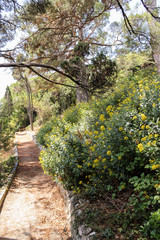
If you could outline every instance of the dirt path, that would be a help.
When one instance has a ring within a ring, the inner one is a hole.
[[[63,200],[60,195],[56,184],[52,181],[50,177],[44,174],[42,170],[38,160],[39,150],[36,146],[26,134],[23,132],[17,134],[16,137],[18,141],[18,147],[19,157],[20,163],[14,180],[5,200],[0,216],[0,240],[67,240],[70,236],[69,225],[68,223]]]

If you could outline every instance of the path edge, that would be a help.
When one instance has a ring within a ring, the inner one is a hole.
[[[18,154],[17,140],[15,140],[15,147],[13,149],[14,156],[16,159],[15,165],[14,166],[11,172],[8,177],[7,182],[0,190],[0,209],[2,208],[5,198],[8,192],[10,187],[15,175],[18,165],[19,165]]]

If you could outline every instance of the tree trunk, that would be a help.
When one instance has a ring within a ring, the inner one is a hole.
[[[27,109],[30,123],[31,131],[33,131],[33,106],[32,95],[31,88],[28,82],[27,78],[25,78],[25,83],[27,92],[28,100],[28,108]]]
[[[77,87],[77,102],[87,102],[89,101],[89,97],[90,97],[89,91],[88,91],[84,88],[80,87],[82,86],[77,85],[78,89]],[[86,67],[84,63],[81,63],[81,69],[80,76],[79,74],[78,80],[81,84],[82,85],[87,88],[88,84],[88,76]]]
[[[151,15],[149,15],[148,26],[149,24],[150,36],[150,44],[152,49],[153,55],[154,60],[157,67],[157,69],[160,75],[160,23],[155,20]],[[157,0],[145,0],[145,3],[150,11],[153,12],[153,11],[157,13],[155,14],[158,15],[158,12],[156,12],[157,4]]]

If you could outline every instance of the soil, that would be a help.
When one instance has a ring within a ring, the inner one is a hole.
[[[17,132],[16,137],[18,142],[19,164],[17,172],[3,205],[1,210],[0,219],[0,240],[65,240],[70,239],[70,229],[65,206],[63,199],[59,193],[59,189],[55,182],[53,182],[50,176],[45,175],[39,163],[39,149],[31,140],[29,136],[24,132]]]

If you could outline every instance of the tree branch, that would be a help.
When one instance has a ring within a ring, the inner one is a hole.
[[[151,12],[149,8],[144,2],[144,0],[141,0],[142,3],[145,9],[150,13],[152,17],[158,21],[160,21],[160,17],[154,15],[153,12]]]
[[[81,83],[73,78],[69,75],[52,66],[50,65],[45,64],[31,63],[1,63],[0,65],[0,69],[2,67],[26,67],[30,69],[33,67],[37,67],[50,69],[55,71],[64,76],[70,79],[75,83],[82,88],[83,88],[88,91],[90,90],[87,88],[88,87],[81,84]],[[37,73],[40,74],[35,70],[34,71],[35,72],[37,72],[36,75]],[[33,68],[32,70],[33,71]]]
[[[37,75],[49,82],[55,84],[64,86],[68,87],[77,88],[76,86],[72,86],[72,85],[65,84],[58,82],[53,81],[47,78],[41,74],[36,71],[36,70],[31,67],[28,68],[31,70]]]

